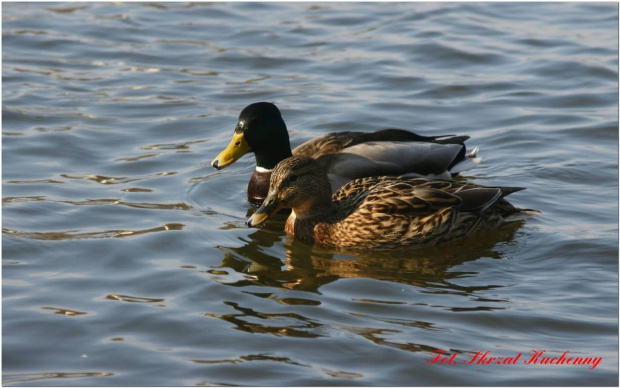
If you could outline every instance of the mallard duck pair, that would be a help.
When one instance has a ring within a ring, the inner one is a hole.
[[[524,189],[519,187],[488,187],[448,180],[452,175],[475,167],[479,162],[476,149],[467,154],[464,142],[469,136],[448,136],[424,137],[401,129],[388,129],[372,133],[346,132],[328,134],[306,142],[291,152],[287,130],[277,106],[263,102],[250,105],[241,112],[231,143],[211,162],[215,168],[223,168],[233,163],[247,152],[254,152],[257,166],[248,186],[248,200],[261,206],[248,221],[248,226],[258,226],[283,208],[292,208],[292,213],[286,221],[285,232],[309,244],[332,247],[388,249],[409,246],[431,245],[466,236],[477,230],[493,228],[503,224],[510,218],[523,212],[503,199],[506,195]]]

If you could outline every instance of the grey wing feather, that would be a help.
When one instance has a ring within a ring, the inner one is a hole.
[[[450,176],[447,172],[450,165],[459,154],[462,148],[460,144],[444,144],[413,142],[369,142],[346,148],[336,154],[323,156],[325,160],[321,163],[328,166],[328,173],[343,176],[354,179],[365,176],[380,175],[399,175],[414,172],[420,175]]]

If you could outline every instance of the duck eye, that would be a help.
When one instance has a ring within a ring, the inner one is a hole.
[[[296,181],[298,177],[296,176],[298,175],[293,175],[289,177],[289,181],[292,182]]]

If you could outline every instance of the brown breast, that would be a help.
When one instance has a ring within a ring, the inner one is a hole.
[[[256,206],[260,206],[268,194],[271,172],[262,172],[254,171],[254,172],[249,182],[247,194],[248,196],[248,201],[252,204]]]

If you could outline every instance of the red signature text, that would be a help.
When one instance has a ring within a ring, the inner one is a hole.
[[[512,356],[498,356],[492,355],[491,351],[477,350],[473,350],[463,356],[458,353],[437,349],[430,359],[426,361],[427,364],[450,365],[456,365],[460,364],[467,365],[516,365],[520,363],[527,365],[587,365],[591,369],[595,369],[602,361],[602,357],[574,356],[568,351],[558,354],[549,353],[545,350],[532,350],[525,356],[521,352]]]

